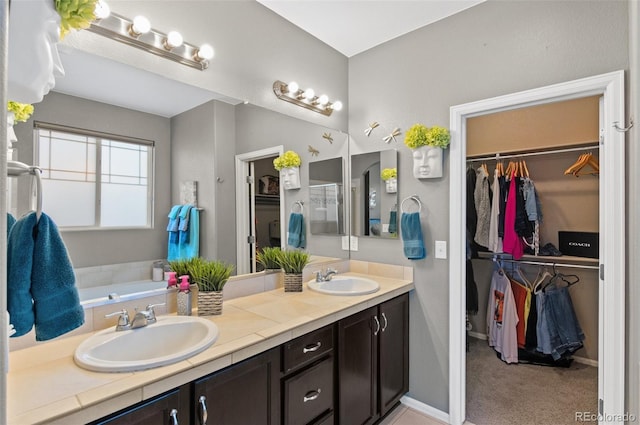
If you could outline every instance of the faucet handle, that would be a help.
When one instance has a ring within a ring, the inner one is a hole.
[[[166,303],[159,303],[155,304],[151,304],[147,305],[146,309],[147,315],[147,319],[149,323],[153,323],[156,321],[156,317],[154,308],[157,307],[166,305]]]
[[[122,310],[111,313],[108,314],[103,317],[108,318],[115,316],[119,316],[118,322],[116,328],[116,330],[120,330],[127,329],[130,327],[129,315],[126,309],[122,309]]]

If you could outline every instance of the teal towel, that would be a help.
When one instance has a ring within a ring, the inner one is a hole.
[[[166,229],[169,233],[169,244],[178,242],[179,218],[179,214],[182,208],[182,204],[173,206],[168,215],[169,220],[168,221],[167,229]]]
[[[393,234],[397,233],[397,211],[390,211],[389,222],[388,233]]]
[[[425,258],[426,252],[423,239],[419,212],[415,212],[411,213],[402,213],[401,218],[401,231],[403,242],[403,251],[406,258],[412,260]]]
[[[43,341],[55,338],[81,326],[84,322],[84,311],[80,303],[75,281],[75,274],[64,243],[54,222],[43,212],[39,220],[32,211],[16,222],[9,235],[8,252],[7,303],[12,322],[16,330],[15,337],[29,332],[35,323],[36,341]]]
[[[7,213],[7,239],[8,241],[9,234],[11,229],[16,222],[15,216],[14,218],[13,215],[9,213]]]
[[[186,233],[186,237],[181,236],[178,246],[179,252],[180,259],[187,259],[194,258],[199,256],[199,210],[190,207],[189,212],[189,229]]]
[[[304,218],[302,214],[296,212],[292,212],[289,219],[288,234],[288,245],[289,245],[295,248],[300,248],[304,249],[306,246],[306,236]]]

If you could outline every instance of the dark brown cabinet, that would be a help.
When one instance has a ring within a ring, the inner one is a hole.
[[[339,321],[338,326],[338,400],[339,424],[359,425],[372,424],[389,411],[408,390],[408,294],[398,297]]]
[[[189,399],[190,393],[188,385],[185,385],[153,398],[142,402],[107,417],[94,422],[90,425],[145,425],[150,424],[167,425],[186,424],[190,424],[189,409]]]
[[[251,358],[243,362],[195,381],[193,385],[193,408],[192,412],[194,425],[242,425],[253,424],[276,425],[280,423],[280,402],[279,347]]]

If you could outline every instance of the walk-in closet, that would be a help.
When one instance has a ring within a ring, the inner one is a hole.
[[[265,158],[254,161],[255,207],[255,225],[256,251],[264,247],[281,247],[280,226],[280,211],[279,176],[273,165],[273,158]],[[261,267],[258,263],[257,267]]]
[[[598,412],[599,284],[598,235],[600,231],[599,145],[601,132],[599,95],[479,116],[467,120],[467,235],[468,243],[467,290],[466,419],[475,424],[571,424],[589,422],[588,416],[576,416],[581,412]]]

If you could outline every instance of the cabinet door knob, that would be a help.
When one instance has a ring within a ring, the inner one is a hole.
[[[203,395],[199,397],[200,411],[200,424],[202,425],[206,425],[208,417],[207,409],[206,404],[206,397]]]
[[[381,327],[380,322],[377,316],[373,316],[374,322],[375,320],[376,328],[374,332],[374,336],[377,336],[380,331]]]
[[[321,390],[319,387],[317,390],[309,391],[308,394],[307,392],[303,398],[303,402],[305,403],[309,401],[312,401],[318,398],[321,392]]]
[[[171,425],[179,425],[177,416],[178,412],[175,408],[171,410],[169,415],[170,417]]]
[[[382,314],[382,318],[384,322],[383,326],[382,327],[382,331],[383,333],[386,329],[388,325],[388,321],[384,312]]]
[[[322,345],[320,341],[319,341],[314,344],[310,344],[304,347],[303,348],[303,354],[305,354],[309,352],[314,352],[318,350],[321,346]]]

